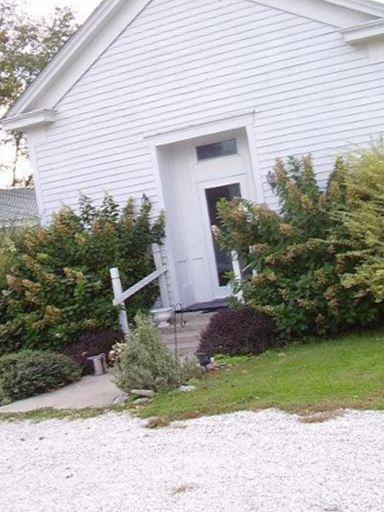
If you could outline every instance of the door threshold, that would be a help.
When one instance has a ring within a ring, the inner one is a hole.
[[[191,313],[196,312],[209,313],[214,312],[218,310],[223,309],[228,307],[229,303],[228,299],[218,299],[208,302],[198,303],[190,306],[179,311],[185,313]]]

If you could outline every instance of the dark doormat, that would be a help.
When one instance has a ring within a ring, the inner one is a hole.
[[[181,312],[185,313],[200,312],[204,312],[208,313],[216,311],[220,309],[227,308],[228,306],[228,299],[218,299],[208,302],[202,303],[198,303],[181,310]]]

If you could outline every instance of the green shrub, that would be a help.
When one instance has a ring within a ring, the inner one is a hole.
[[[137,214],[131,200],[122,212],[110,196],[106,196],[100,208],[95,209],[87,197],[81,197],[79,213],[67,208],[57,213],[48,227],[35,227],[17,231],[3,243],[6,268],[1,271],[2,291],[0,298],[0,354],[17,351],[21,348],[59,351],[64,347],[77,341],[82,333],[92,330],[118,328],[118,310],[112,305],[113,297],[109,272],[111,267],[119,267],[124,288],[129,287],[153,271],[154,265],[150,249],[152,243],[161,242],[163,234],[163,216],[151,222],[151,205],[145,201]],[[134,296],[128,303],[128,313],[133,317],[137,310],[146,310],[152,305],[158,293],[156,284]]]
[[[48,352],[30,351],[26,351],[15,354],[9,354],[0,358],[0,403],[4,404],[54,390],[81,379],[81,371],[79,367],[67,357],[62,355]]]
[[[373,296],[378,303],[384,302],[384,141],[369,149],[349,156],[349,173],[347,184],[349,203],[348,211],[342,213],[342,219],[352,241],[353,246],[350,254],[353,258],[358,259],[358,263],[352,271],[344,276],[343,283],[356,297]]]
[[[255,271],[253,277],[245,280],[241,286],[245,302],[256,310],[270,315],[275,319],[282,339],[299,338],[306,335],[321,335],[340,332],[353,326],[368,325],[376,321],[381,310],[370,297],[355,297],[342,285],[343,274],[353,270],[357,262],[356,258],[350,257],[351,241],[348,233],[340,219],[340,212],[344,212],[348,206],[348,190],[346,184],[347,169],[342,159],[337,160],[326,189],[322,190],[317,183],[310,157],[305,157],[301,162],[291,157],[286,164],[279,160],[275,168],[278,184],[277,191],[280,201],[280,211],[275,211],[266,206],[240,200],[230,202],[222,201],[219,206],[221,225],[216,228],[217,238],[225,250],[237,250],[245,263]]]
[[[134,389],[148,389],[156,391],[168,391],[174,389],[199,373],[196,360],[196,365],[185,364],[185,366],[181,365],[167,349],[162,342],[156,327],[150,319],[143,315],[137,315],[135,319],[135,326],[132,331],[127,342],[116,346],[115,351],[115,381],[118,387],[124,391],[129,392]]]
[[[258,312],[249,307],[238,307],[219,310],[210,320],[209,324],[201,334],[198,352],[211,355],[220,354],[234,356],[254,354],[258,354],[278,346],[278,341],[276,338],[274,322],[266,315]]]

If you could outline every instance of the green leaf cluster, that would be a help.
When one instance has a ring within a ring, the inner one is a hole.
[[[55,54],[64,44],[77,27],[74,15],[69,7],[56,8],[50,18],[35,19],[19,9],[19,5],[14,0],[0,0],[0,107],[8,108],[45,67]]]

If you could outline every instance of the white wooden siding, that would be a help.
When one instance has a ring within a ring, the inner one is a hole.
[[[150,151],[145,136],[151,135],[227,118],[239,114],[254,112],[259,163],[264,177],[270,169],[276,157],[313,152],[320,180],[325,181],[335,154],[354,144],[365,144],[384,130],[384,64],[370,64],[365,48],[359,49],[346,44],[336,28],[245,0],[153,0],[140,16],[108,49],[56,106],[58,120],[46,130],[48,140],[34,148],[39,171],[45,214],[49,214],[63,203],[75,206],[80,190],[99,201],[106,190],[121,202],[129,196],[139,198],[144,193],[156,203],[158,198]],[[274,205],[275,198],[264,179],[265,200]]]

